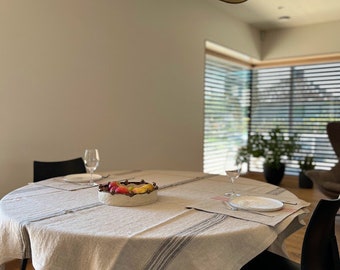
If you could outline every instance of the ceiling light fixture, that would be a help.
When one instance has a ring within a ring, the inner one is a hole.
[[[235,4],[237,4],[242,3],[248,1],[246,0],[219,0],[226,3]]]
[[[291,17],[289,16],[282,16],[278,18],[280,22],[281,21],[286,21],[290,20]]]

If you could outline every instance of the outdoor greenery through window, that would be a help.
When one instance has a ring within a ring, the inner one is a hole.
[[[247,133],[260,132],[265,134],[270,130],[278,126],[287,134],[299,133],[301,149],[295,155],[291,161],[286,161],[286,174],[296,175],[300,170],[297,162],[307,156],[313,156],[317,169],[330,169],[338,160],[329,142],[326,130],[327,123],[333,121],[340,121],[340,63],[333,63],[257,69],[251,70],[207,55],[205,71],[205,101],[204,146],[204,171],[210,173],[223,173],[223,165],[227,152],[240,145],[246,145]],[[262,171],[262,161],[252,158],[248,168],[252,171]]]
[[[250,78],[250,73],[249,69],[218,58],[213,56],[207,55],[206,57],[204,107],[205,112],[204,127],[204,172],[222,174],[224,171],[224,165],[228,153],[235,151],[239,147],[246,144],[248,131],[249,110]]]

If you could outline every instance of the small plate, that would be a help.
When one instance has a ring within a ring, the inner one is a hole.
[[[281,201],[269,198],[256,196],[240,196],[232,199],[229,202],[233,207],[244,210],[257,211],[276,211],[282,209],[283,205]]]
[[[68,175],[64,177],[64,181],[68,182],[79,183],[87,183],[89,182],[91,178],[91,174],[87,174],[86,173],[82,174],[74,174]],[[102,176],[97,174],[93,174],[93,181],[101,180]]]

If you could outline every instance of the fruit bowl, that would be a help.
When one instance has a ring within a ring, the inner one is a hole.
[[[104,184],[100,184],[98,188],[98,197],[99,201],[105,204],[115,206],[127,206],[125,207],[134,206],[138,206],[150,204],[155,202],[158,198],[157,189],[158,191],[158,186],[154,183],[148,183],[143,180],[139,182],[130,182],[126,180],[122,182],[115,181]]]

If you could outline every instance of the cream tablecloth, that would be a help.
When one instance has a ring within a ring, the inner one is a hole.
[[[134,269],[211,269],[238,269],[248,261],[266,248],[280,248],[285,237],[302,226],[298,220],[304,213],[308,204],[282,188],[242,177],[236,181],[235,189],[242,194],[266,196],[295,203],[297,205],[285,204],[282,210],[263,214],[244,211],[232,211],[223,204],[223,194],[231,188],[225,176],[207,174],[196,172],[168,171],[121,171],[111,172],[111,177],[102,181],[120,180],[132,177],[136,180],[144,179],[148,182],[156,182],[159,187],[157,202],[149,205],[134,207],[118,207],[104,205],[98,202],[97,187],[90,187],[86,185],[66,183],[61,178],[57,178],[30,184],[7,195],[0,201],[0,235],[2,242],[0,249],[0,265],[14,258],[31,257],[34,269],[60,269],[64,270],[109,269],[129,270]]]

